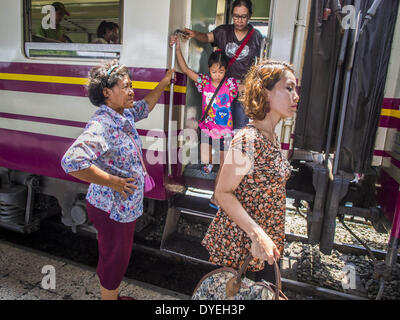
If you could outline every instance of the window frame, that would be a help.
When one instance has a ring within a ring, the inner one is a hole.
[[[76,43],[39,42],[33,41],[32,14],[32,0],[23,0],[23,52],[26,58],[31,59],[68,59],[96,60],[113,59],[118,59],[121,57],[123,45],[121,44],[107,44],[85,43]],[[122,44],[123,34],[123,26],[124,0],[119,0],[119,17],[120,39]],[[33,52],[39,52],[43,50],[42,54],[36,54]],[[58,53],[62,50],[63,54]]]

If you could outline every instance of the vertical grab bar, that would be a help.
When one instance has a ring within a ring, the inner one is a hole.
[[[168,139],[167,143],[168,153],[168,176],[172,176],[172,126],[173,108],[174,88],[175,80],[174,82],[175,74],[173,74],[171,80],[170,90],[169,107],[168,128]],[[176,44],[173,44],[172,49],[171,65],[171,69],[175,69],[176,51]],[[187,35],[186,34],[186,32],[178,29],[174,31],[173,35],[175,36],[179,34]]]
[[[173,74],[171,79],[170,92],[169,104],[168,125],[168,138],[167,142],[168,156],[168,176],[172,176],[172,124],[173,110],[174,88],[174,77],[175,75]],[[171,69],[175,69],[176,48],[176,44],[173,44],[172,48]],[[175,36],[176,34],[176,30],[174,34]]]

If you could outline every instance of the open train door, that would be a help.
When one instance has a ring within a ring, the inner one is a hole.
[[[370,1],[351,0],[347,1],[313,1],[312,13],[314,29],[310,28],[301,92],[301,101],[297,118],[294,144],[296,148],[313,151],[326,155],[323,164],[329,174],[329,180],[324,184],[323,205],[319,222],[319,231],[320,248],[323,253],[330,254],[333,247],[337,215],[352,214],[372,219],[376,216],[374,198],[376,175],[371,167],[371,163],[382,102],[399,2],[395,0],[383,1]]]
[[[184,116],[184,126],[178,140],[178,149],[182,150],[180,159],[190,160],[182,164],[182,174],[186,191],[177,194],[171,199],[161,243],[161,250],[166,251],[196,260],[208,260],[207,253],[200,243],[209,224],[215,216],[215,210],[209,206],[209,200],[213,193],[218,165],[214,165],[213,171],[207,175],[202,172],[199,160],[199,152],[197,136],[190,133],[196,132],[198,119],[201,115],[201,96],[197,91],[192,80],[188,79],[186,90],[186,102]],[[294,45],[303,35],[296,26],[300,3],[309,3],[309,0],[294,1],[290,0],[253,0],[253,15],[249,22],[266,38],[267,52],[262,52],[271,58],[290,61]],[[202,32],[210,32],[218,25],[232,23],[231,10],[233,0],[193,0],[188,2],[188,9],[190,20],[185,25],[177,26],[173,30],[187,28]],[[211,45],[197,42],[193,39],[187,42],[183,42],[181,46],[183,54],[189,67],[197,72],[208,73],[207,60],[213,49]],[[284,130],[280,126],[278,134],[285,132],[290,140],[290,129]],[[215,159],[220,159],[215,155]],[[299,43],[303,43],[300,39]]]

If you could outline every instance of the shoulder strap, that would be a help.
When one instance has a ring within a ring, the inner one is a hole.
[[[148,175],[147,171],[146,166],[145,166],[141,151],[135,141],[131,134],[132,133],[128,133],[128,135],[132,141],[135,146],[135,147],[137,150],[139,159],[140,159],[143,169],[146,175],[147,173]]]
[[[237,50],[235,54],[231,59],[229,62],[228,66],[228,70],[229,68],[237,59],[245,46],[248,42],[255,31],[255,29],[253,26],[252,28],[249,32],[244,40],[240,46]]]
[[[210,108],[211,108],[212,103],[221,87],[225,81],[226,79],[226,74],[225,76],[220,83],[216,89],[203,115],[201,119],[200,118],[200,122],[203,122],[208,113]]]

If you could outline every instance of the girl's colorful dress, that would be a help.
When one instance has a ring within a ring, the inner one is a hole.
[[[199,128],[213,139],[220,139],[227,136],[232,136],[233,128],[231,105],[232,101],[238,96],[238,84],[236,78],[226,78],[224,83],[221,87],[210,108],[208,113],[203,122],[199,123]],[[210,76],[203,74],[199,74],[198,80],[195,84],[199,92],[202,93],[202,116],[203,116],[211,99],[213,96],[216,89],[217,88],[212,85]]]

